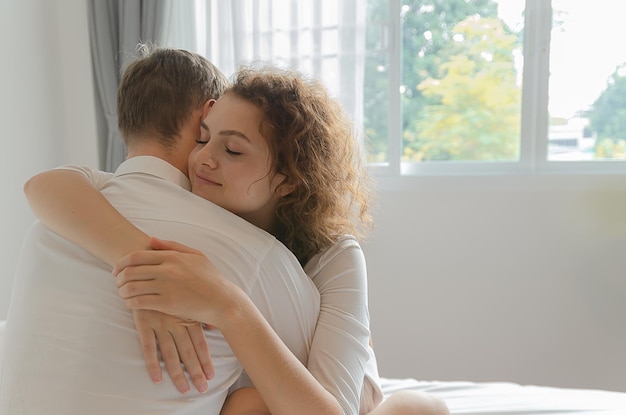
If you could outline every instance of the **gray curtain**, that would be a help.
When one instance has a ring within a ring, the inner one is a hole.
[[[88,7],[91,46],[98,114],[97,118],[99,134],[100,168],[113,172],[124,160],[126,155],[125,148],[118,131],[116,109],[117,91],[121,75],[134,54],[139,42],[161,45],[167,29],[167,24],[172,5],[171,0],[88,0]]]

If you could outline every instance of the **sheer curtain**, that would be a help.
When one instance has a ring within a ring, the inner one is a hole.
[[[362,120],[362,97],[365,49],[366,0],[234,0],[230,1],[210,0],[177,1],[168,24],[169,29],[166,44],[194,50],[207,57],[229,76],[242,64],[264,61],[279,65],[292,67],[321,80],[340,101],[359,126]]]

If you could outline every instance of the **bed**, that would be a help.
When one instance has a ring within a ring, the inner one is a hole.
[[[507,382],[489,383],[442,381],[420,381],[412,379],[383,379],[383,390],[386,396],[394,391],[404,389],[413,389],[432,393],[442,398],[447,404],[452,414],[491,415],[598,415],[626,415],[626,393],[592,390],[572,389],[536,386],[526,386]]]
[[[505,382],[494,383],[459,381],[421,381],[414,379],[398,379],[382,378],[383,393],[387,396],[397,390],[409,389],[433,393],[445,400],[452,414],[487,415],[620,415],[626,415],[626,393],[595,390],[572,389],[536,386],[527,386]],[[5,322],[0,321],[0,357],[2,353],[2,337],[4,333]],[[2,373],[2,363],[0,359],[0,373]]]

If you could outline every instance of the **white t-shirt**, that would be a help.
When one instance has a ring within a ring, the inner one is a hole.
[[[193,391],[181,396],[167,375],[161,384],[154,386],[147,373],[132,315],[118,295],[109,266],[36,222],[26,236],[18,265],[4,339],[0,391],[0,415],[43,414],[50,415],[121,414],[218,414],[229,388],[241,374],[241,368],[222,335],[215,329],[206,332],[217,376],[209,382],[209,392],[202,394]],[[151,157],[134,157],[122,164],[114,176],[103,184],[102,191],[111,203],[144,232],[163,239],[174,240],[201,250],[223,274],[245,290],[281,338],[300,360],[306,363],[319,312],[319,292],[302,270],[295,257],[272,236],[229,212],[188,192],[189,184],[183,173],[161,160]]]

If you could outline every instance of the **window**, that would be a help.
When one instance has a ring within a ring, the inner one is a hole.
[[[619,13],[610,13],[611,3],[606,1],[593,3],[580,1],[553,0],[553,27],[551,36],[549,101],[550,123],[548,139],[548,160],[579,160],[624,159],[626,142],[626,53],[623,46],[626,29]]]
[[[450,168],[450,162],[472,162],[475,170],[479,162],[516,162],[520,160],[521,80],[517,75],[521,56],[519,35],[498,17],[498,3],[488,0],[447,2],[427,1],[369,1],[367,50],[371,52],[366,60],[365,115],[365,128],[371,141],[370,161],[393,167],[402,166],[402,173],[419,172],[425,166]],[[367,86],[387,86],[390,110],[387,117],[378,117],[369,109],[379,104],[373,96],[379,92]],[[376,25],[384,27],[386,39],[381,41]],[[388,18],[378,18],[387,12]],[[379,80],[369,82],[369,78]]]
[[[580,0],[511,0],[495,1],[487,0],[449,1],[371,0],[368,5],[364,98],[364,128],[370,140],[369,158],[381,171],[391,174],[441,174],[515,172],[625,172],[624,154],[626,146],[626,52],[618,43],[622,38],[618,13],[609,13],[612,3]]]
[[[369,162],[384,175],[530,173],[537,172],[626,173],[626,50],[619,44],[626,31],[614,2],[607,0],[345,0],[241,0],[237,1],[195,0],[197,49],[229,74],[241,63],[258,60],[293,66],[323,80],[363,128]]]

